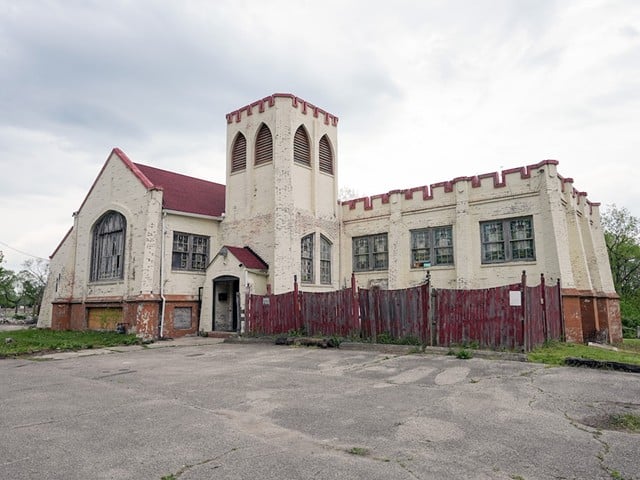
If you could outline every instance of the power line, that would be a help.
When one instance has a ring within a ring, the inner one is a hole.
[[[2,245],[14,251],[27,256],[30,257],[42,260],[48,261],[48,259],[35,255],[28,253],[13,247],[9,245],[4,242],[0,241],[0,245]]]

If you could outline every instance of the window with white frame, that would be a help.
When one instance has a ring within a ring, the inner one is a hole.
[[[313,267],[314,259],[314,234],[309,234],[301,239],[301,282],[306,283],[314,283],[314,271]]]
[[[388,269],[388,237],[387,233],[379,234],[352,238],[353,258],[353,271],[361,271],[384,270]]]
[[[320,237],[320,280],[321,284],[331,284],[331,249],[332,245],[330,241],[322,235]]]
[[[482,248],[482,263],[500,263],[520,261],[531,261],[535,260],[535,252],[533,228],[533,218],[529,217],[514,218],[495,221],[481,222],[480,224]]]
[[[452,226],[445,226],[441,227],[437,227],[414,230],[411,231],[411,268],[428,267],[434,265],[453,265],[454,261],[453,254],[453,245]]]
[[[174,232],[173,243],[172,266],[172,270],[205,271],[208,262],[209,242],[209,237],[196,235],[180,232]]]

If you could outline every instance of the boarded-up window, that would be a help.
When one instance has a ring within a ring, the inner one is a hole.
[[[87,327],[91,330],[116,330],[117,323],[122,323],[123,319],[123,313],[122,308],[112,307],[114,308],[92,308],[88,309],[88,322]]]
[[[333,159],[333,155],[330,143],[326,134],[320,139],[319,146],[319,167],[320,171],[325,173],[332,174],[334,173]]]
[[[242,133],[238,133],[235,139],[232,150],[232,158],[231,171],[232,173],[238,171],[246,169],[246,138]]]
[[[191,329],[192,320],[191,322],[192,308],[190,307],[175,307],[173,313],[173,323],[174,329],[179,330],[186,330]]]
[[[124,261],[125,241],[126,221],[123,215],[114,211],[109,211],[102,216],[96,223],[93,230],[91,268],[91,281],[113,280],[122,279],[124,272]]]
[[[300,126],[297,130],[294,137],[294,162],[302,165],[311,166],[310,153],[310,147],[309,138],[304,127]]]
[[[273,143],[271,131],[265,124],[262,124],[259,131],[256,139],[255,152],[255,165],[259,165],[272,162],[273,158]]]

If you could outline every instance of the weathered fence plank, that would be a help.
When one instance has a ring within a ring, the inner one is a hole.
[[[246,331],[251,334],[278,335],[298,330],[310,335],[360,336],[376,342],[382,334],[386,341],[414,340],[426,345],[432,343],[442,346],[476,344],[482,348],[530,350],[548,340],[559,339],[564,335],[560,284],[547,286],[542,275],[540,285],[535,287],[526,286],[526,276],[523,272],[523,283],[492,288],[471,290],[431,289],[428,283],[412,288],[397,290],[359,289],[356,297],[354,280],[351,288],[329,292],[299,292],[296,285],[294,291],[277,295],[249,295],[246,308]],[[433,326],[429,318],[432,310]]]

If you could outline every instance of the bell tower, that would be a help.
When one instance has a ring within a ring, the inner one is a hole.
[[[227,114],[227,143],[226,210],[223,224],[223,240],[225,244],[250,247],[269,264],[269,283],[274,294],[292,290],[295,274],[302,290],[333,290],[338,288],[339,260],[340,209],[338,204],[337,159],[337,117],[291,94],[274,94]]]

